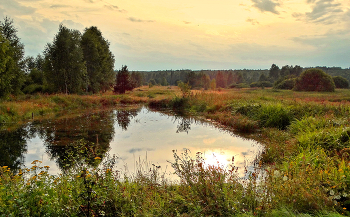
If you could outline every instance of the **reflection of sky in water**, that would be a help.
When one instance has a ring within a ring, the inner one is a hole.
[[[202,152],[205,158],[209,158],[212,163],[217,161],[212,159],[213,151],[221,163],[225,161],[231,162],[233,156],[234,157],[235,166],[240,167],[243,171],[245,162],[251,162],[255,157],[259,150],[259,146],[256,142],[233,136],[229,133],[225,132],[207,124],[196,123],[192,122],[188,133],[184,132],[177,133],[177,127],[182,120],[156,112],[152,112],[144,108],[132,119],[126,131],[119,127],[117,121],[114,125],[115,131],[114,137],[110,144],[110,149],[109,154],[118,156],[120,158],[117,168],[123,170],[125,163],[130,173],[134,172],[137,166],[136,161],[146,161],[151,165],[153,164],[161,166],[162,171],[172,172],[169,161],[173,161],[173,154],[172,150],[177,150],[177,154],[181,154],[185,148],[191,150],[191,156],[194,157],[197,152]],[[28,151],[25,157],[25,165],[30,168],[32,160],[42,160],[44,165],[50,166],[50,170],[52,174],[58,174],[59,170],[54,162],[50,161],[43,143],[39,137],[35,136],[34,138],[28,141]]]

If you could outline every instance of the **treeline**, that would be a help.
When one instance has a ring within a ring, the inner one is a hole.
[[[130,74],[137,74],[139,79],[139,84],[148,85],[150,86],[157,85],[165,86],[170,85],[176,85],[180,82],[188,83],[192,89],[198,89],[202,88],[206,89],[225,88],[259,87],[278,87],[278,85],[285,81],[294,80],[301,75],[301,73],[309,69],[296,65],[295,66],[287,65],[280,67],[273,63],[269,69],[261,70],[242,69],[244,70],[203,70],[193,71],[188,69],[180,70],[149,71],[135,71]],[[342,88],[346,87],[346,83],[350,78],[350,69],[342,69],[339,67],[320,67],[318,66],[314,68],[321,69],[331,76],[332,75],[337,88]],[[345,85],[336,85],[341,82]],[[290,88],[280,88],[283,89],[292,89]]]
[[[61,24],[57,33],[52,42],[47,44],[43,52],[36,57],[24,57],[24,47],[17,35],[17,30],[13,24],[12,20],[7,17],[2,21],[0,21],[0,98],[4,98],[10,94],[16,95],[21,94],[29,94],[38,92],[49,93],[64,93],[68,94],[89,92],[94,93],[110,90],[113,86],[115,82],[114,57],[109,48],[109,42],[103,37],[101,32],[98,28],[93,26],[85,29],[83,33],[77,30],[69,29]]]

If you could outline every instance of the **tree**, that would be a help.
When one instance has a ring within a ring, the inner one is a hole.
[[[269,72],[269,78],[273,81],[277,80],[280,76],[280,70],[278,66],[274,64],[272,64],[272,65]]]
[[[215,90],[216,88],[216,79],[215,78],[211,80],[210,84],[210,88],[211,90]]]
[[[118,93],[123,94],[127,91],[131,90],[135,87],[132,84],[130,77],[129,70],[128,72],[127,66],[122,66],[122,69],[118,71],[117,75],[116,76],[116,83],[114,87],[114,93]]]
[[[12,67],[14,67],[14,61],[10,54],[10,44],[8,40],[4,38],[2,32],[0,32],[0,98],[6,97],[6,96],[12,92],[12,87],[11,83],[15,76],[12,72]]]
[[[216,76],[216,87],[218,87],[225,88],[227,85],[226,81],[224,77],[224,74],[220,71],[219,71]]]
[[[83,52],[84,56],[84,60],[86,64],[87,74],[87,91],[92,91],[90,92],[96,93],[102,90],[104,92],[109,89],[113,86],[115,76],[114,69],[114,57],[109,48],[109,43],[102,35],[101,31],[97,27],[93,26],[89,28],[86,28],[82,36],[81,41],[81,45]]]
[[[333,77],[332,77],[335,84],[335,87],[338,88],[349,88],[349,81],[343,77],[341,76],[335,76]]]
[[[19,94],[24,83],[24,70],[23,72],[24,64],[23,58],[24,56],[24,45],[20,41],[17,35],[17,30],[13,24],[13,20],[7,17],[6,16],[3,22],[0,21],[0,30],[2,35],[0,38],[1,42],[5,43],[4,45],[0,45],[2,49],[0,51],[3,58],[6,56],[6,60],[2,60],[4,61],[2,65],[6,65],[2,73],[6,75],[6,81],[4,81],[7,86],[2,88],[7,89],[4,94],[0,94],[1,95],[5,95],[9,93],[15,94]]]
[[[228,74],[227,83],[228,87],[229,86],[234,83],[235,83],[234,76],[231,70]]]
[[[293,68],[292,66],[286,65],[282,67],[280,71],[280,76],[283,77],[290,75]]]
[[[131,82],[135,85],[133,86],[138,87],[142,86],[144,79],[144,77],[142,73],[138,72],[132,72],[130,76],[131,76]]]
[[[267,77],[263,72],[260,76],[258,81],[260,82],[263,81],[268,81],[268,78]]]
[[[302,72],[302,68],[300,66],[296,65],[291,69],[290,70],[290,74],[296,76],[294,77],[298,77]]]
[[[320,91],[333,92],[335,89],[335,85],[331,76],[327,74],[322,70],[320,69],[313,68],[305,71],[297,78],[296,83],[293,89],[297,91]]]
[[[44,69],[46,78],[48,83],[51,87],[54,92],[60,92],[68,94],[71,93],[80,93],[87,87],[83,84],[87,84],[87,76],[86,69],[83,57],[83,51],[80,45],[81,35],[79,31],[69,29],[61,24],[60,23],[58,35],[57,33],[52,44],[47,44],[46,48],[44,52],[45,58],[45,65]]]
[[[180,89],[182,93],[183,97],[184,98],[188,98],[186,97],[190,96],[191,92],[191,85],[190,87],[189,82],[185,83],[180,81],[179,83],[178,81],[178,86]]]

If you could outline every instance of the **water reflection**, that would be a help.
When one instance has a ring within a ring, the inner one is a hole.
[[[50,166],[52,171],[58,173],[62,172],[78,163],[85,163],[95,167],[100,161],[95,161],[96,157],[103,159],[106,155],[117,155],[119,160],[117,167],[123,168],[126,173],[136,172],[137,167],[136,161],[143,164],[155,165],[165,172],[171,172],[171,167],[169,163],[173,158],[172,149],[181,152],[185,149],[189,149],[193,153],[201,152],[209,165],[218,163],[223,165],[235,158],[235,165],[243,169],[247,166],[251,166],[251,162],[256,156],[260,148],[258,144],[253,141],[240,138],[226,130],[215,128],[211,123],[187,117],[151,111],[145,108],[138,109],[125,109],[85,114],[80,116],[59,118],[54,120],[37,121],[13,131],[0,131],[0,145],[1,155],[0,166],[6,165],[17,169],[23,162],[28,168],[33,160],[42,160],[44,165]]]
[[[16,170],[20,168],[24,161],[24,157],[23,155],[27,150],[26,141],[30,138],[28,134],[28,132],[25,127],[24,127],[17,129],[13,130],[11,129],[0,131],[0,166],[9,166],[12,170]]]

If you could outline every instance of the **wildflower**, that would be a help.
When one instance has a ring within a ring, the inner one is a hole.
[[[101,158],[100,157],[96,157],[93,159],[97,160],[101,160]]]
[[[277,170],[275,170],[274,173],[274,177],[277,178],[280,176],[280,172]]]
[[[335,196],[334,195],[334,199],[338,199],[337,200],[341,199],[341,195],[340,194]]]
[[[287,175],[286,177],[285,175],[283,178],[283,181],[287,181],[288,179]]]
[[[332,197],[335,193],[333,190],[330,190],[330,194]]]
[[[36,164],[38,161],[39,160],[35,160],[30,164]]]
[[[345,210],[346,210],[346,207],[342,208]]]
[[[45,169],[49,169],[51,167],[47,166],[44,166]]]
[[[9,166],[4,166],[1,168],[5,169]]]
[[[343,197],[347,197],[349,195],[345,192],[343,192]]]

